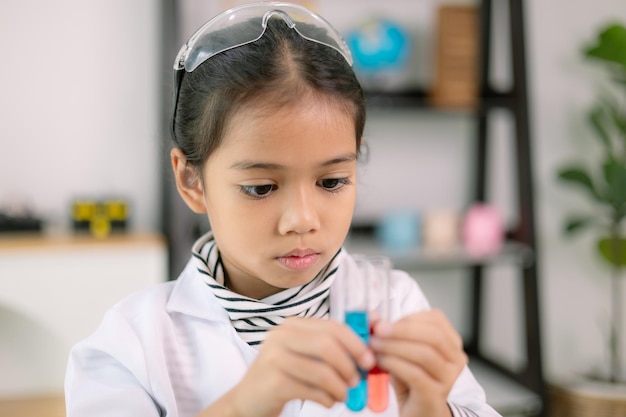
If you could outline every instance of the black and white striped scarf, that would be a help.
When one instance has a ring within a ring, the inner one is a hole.
[[[192,254],[198,271],[217,299],[228,314],[232,324],[241,338],[252,346],[259,346],[264,339],[268,330],[275,326],[281,324],[288,316],[325,318],[329,316],[330,307],[329,298],[330,287],[333,281],[338,267],[340,249],[327,266],[323,268],[313,280],[302,286],[286,289],[274,295],[258,300],[243,296],[228,289],[224,284],[224,272],[219,251],[211,233],[207,233],[195,242],[192,248]]]

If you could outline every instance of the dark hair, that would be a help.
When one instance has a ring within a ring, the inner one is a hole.
[[[360,147],[365,121],[365,103],[362,89],[352,69],[341,54],[332,48],[303,38],[295,30],[290,28],[279,18],[270,18],[264,36],[255,42],[228,50],[210,58],[190,73],[185,73],[180,87],[177,108],[173,117],[173,139],[191,164],[199,168],[220,144],[229,121],[235,113],[245,105],[252,104],[266,106],[273,109],[288,105],[300,99],[306,94],[313,94],[320,98],[339,103],[354,119],[357,151]],[[238,30],[235,26],[229,30]]]

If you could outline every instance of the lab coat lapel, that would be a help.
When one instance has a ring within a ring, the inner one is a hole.
[[[211,290],[204,282],[195,268],[193,262],[189,261],[183,271],[178,278],[166,307],[168,312],[176,312],[203,319],[212,321],[225,322],[230,322],[227,312],[220,306]]]

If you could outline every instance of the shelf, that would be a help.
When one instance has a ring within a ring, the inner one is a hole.
[[[532,264],[534,256],[531,248],[519,242],[509,241],[505,242],[501,250],[496,253],[481,256],[470,254],[460,245],[445,251],[436,251],[423,248],[417,248],[401,252],[387,250],[383,247],[373,238],[357,237],[353,238],[349,237],[345,245],[346,249],[351,253],[360,253],[366,255],[385,255],[390,257],[394,267],[399,269],[416,270],[448,269],[456,267],[462,267],[499,264],[512,264],[523,267],[527,267]]]
[[[488,403],[501,414],[505,417],[530,416],[538,415],[542,409],[542,401],[540,396],[507,376],[492,368],[478,358],[470,357],[469,367],[472,372],[485,391]]]
[[[427,108],[431,106],[428,97],[428,92],[420,89],[411,89],[394,92],[388,91],[372,91],[374,90],[365,91],[365,95],[366,101],[369,107],[378,108],[413,108],[418,107],[423,108]]]
[[[58,232],[12,232],[10,233],[0,233],[0,252],[15,251],[29,251],[33,249],[43,249],[48,250],[55,249],[67,249],[82,248],[94,246],[129,247],[166,247],[165,237],[157,233],[149,232],[134,232],[114,233],[104,238],[96,238],[87,233]]]
[[[376,109],[403,108],[413,108],[430,109],[434,111],[451,112],[475,112],[476,108],[443,107],[439,107],[432,104],[430,100],[430,94],[427,90],[418,88],[412,88],[400,91],[381,91],[369,90],[365,91],[365,96],[368,107]],[[515,105],[516,97],[514,91],[499,91],[488,89],[477,101],[487,108],[495,108],[499,107],[510,108]]]
[[[0,416],[23,417],[62,417],[66,416],[65,401],[63,394],[56,395],[36,396],[13,398],[0,398]]]

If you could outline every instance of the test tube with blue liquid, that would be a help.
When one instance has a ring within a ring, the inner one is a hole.
[[[379,319],[388,320],[388,297],[390,261],[385,256],[373,257],[368,257],[361,255],[354,255],[358,271],[349,275],[345,295],[345,322],[367,345],[372,330],[371,313],[377,315]],[[379,412],[387,409],[388,399],[388,374],[379,368],[375,367],[369,373],[361,370],[361,379],[358,385],[349,390],[346,405],[351,411],[360,411],[367,406],[373,411]]]
[[[363,274],[367,266],[367,257],[360,255],[355,255],[354,257],[357,267],[357,271],[352,274],[348,274],[346,284],[344,304],[345,323],[360,337],[365,344],[369,343],[370,327],[369,329],[368,308],[369,310],[368,298],[369,288],[368,290],[367,274]],[[358,385],[349,389],[347,394],[346,407],[352,411],[361,411],[367,404],[367,371],[363,370],[359,370],[360,374],[360,380]]]

